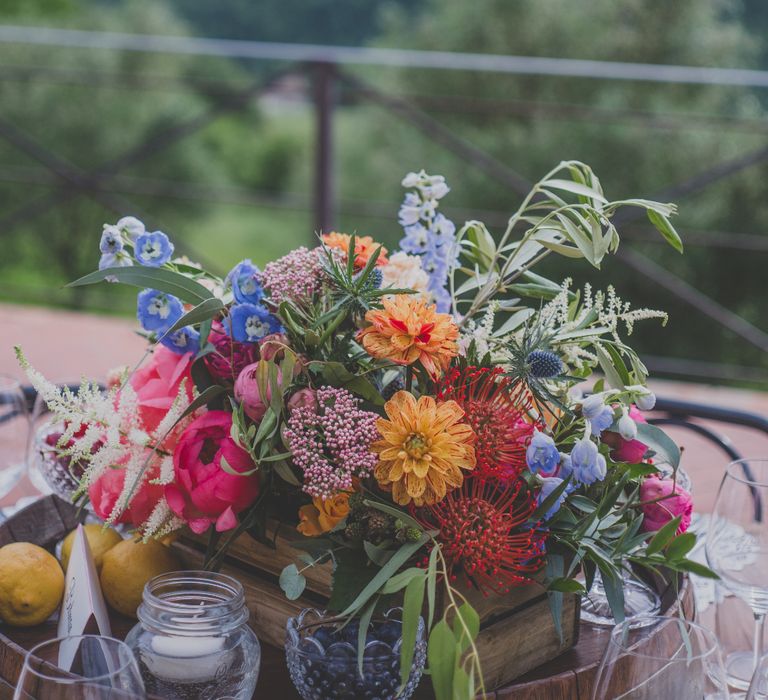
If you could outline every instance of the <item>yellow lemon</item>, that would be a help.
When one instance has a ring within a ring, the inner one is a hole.
[[[104,553],[120,542],[122,538],[118,532],[112,528],[106,528],[101,524],[94,523],[84,525],[85,534],[94,562],[97,571],[101,570]],[[65,573],[67,569],[76,532],[75,529],[67,535],[62,544],[61,555],[61,563]]]
[[[100,580],[103,594],[108,604],[117,611],[128,616],[135,617],[137,609],[141,601],[144,586],[152,578],[160,574],[180,570],[182,565],[174,552],[164,545],[154,540],[144,543],[139,540],[123,540],[103,554]]]
[[[60,606],[64,591],[64,574],[56,558],[46,550],[34,544],[19,542],[6,545],[0,548],[0,619],[11,626],[28,627],[42,623]]]

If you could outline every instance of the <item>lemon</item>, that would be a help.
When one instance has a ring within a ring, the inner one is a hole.
[[[154,540],[144,543],[139,540],[123,540],[103,554],[100,578],[103,595],[109,605],[118,612],[135,618],[137,609],[142,599],[143,588],[150,579],[160,574],[180,570],[181,564],[174,552],[164,545]]]
[[[11,626],[28,627],[42,623],[60,606],[64,591],[64,574],[56,558],[46,550],[36,545],[22,542],[17,542],[3,546],[0,550],[0,619]]]
[[[85,534],[94,562],[97,572],[101,570],[102,562],[104,553],[123,540],[118,532],[112,528],[106,528],[101,524],[93,523],[84,525]],[[74,530],[67,535],[62,544],[61,555],[61,559],[62,569],[67,570],[72,548],[77,530]]]

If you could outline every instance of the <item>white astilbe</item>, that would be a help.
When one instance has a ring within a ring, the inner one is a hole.
[[[165,498],[161,498],[156,505],[144,525],[142,531],[143,537],[143,541],[147,541],[151,538],[161,538],[185,526],[185,522],[173,513]]]
[[[124,486],[106,522],[114,522],[129,506],[132,498],[150,477],[153,483],[171,483],[173,479],[173,463],[170,455],[175,437],[194,419],[194,414],[182,418],[191,404],[184,381],[180,384],[178,392],[170,408],[154,430],[148,430],[142,422],[137,394],[129,383],[103,391],[98,384],[84,380],[77,394],[68,388],[56,386],[30,365],[17,347],[17,356],[31,383],[50,410],[55,420],[65,426],[59,442],[59,453],[85,465],[76,497],[80,496],[109,469],[119,468],[125,471]],[[78,437],[83,425],[87,428]],[[155,517],[154,530],[159,527]],[[165,519],[161,529],[168,525]],[[139,528],[146,532],[146,526]]]

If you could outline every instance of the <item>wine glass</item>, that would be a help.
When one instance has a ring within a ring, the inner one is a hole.
[[[93,635],[84,635],[54,639],[35,646],[27,654],[13,698],[15,700],[136,700],[146,698],[143,682],[134,656],[130,648],[122,642],[112,638]]]
[[[724,669],[717,640],[711,631],[683,618],[670,616],[652,616],[647,625],[636,627],[628,620],[616,626],[612,631],[595,679],[592,700],[658,700],[662,698],[680,700],[728,700],[728,692]]]
[[[760,661],[751,681],[745,700],[768,700],[768,655]]]
[[[25,471],[29,446],[30,421],[26,398],[19,382],[11,376],[0,375],[0,499],[8,494],[18,483]]]
[[[753,647],[751,652],[742,651],[729,654],[725,661],[726,674],[730,684],[738,689],[746,690],[763,654],[763,630],[768,609],[768,460],[749,459],[734,461],[728,465],[721,483],[707,531],[705,548],[708,565],[720,576],[722,585],[749,605],[754,615]]]

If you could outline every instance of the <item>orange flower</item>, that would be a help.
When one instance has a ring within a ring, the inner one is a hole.
[[[371,444],[371,450],[380,457],[373,474],[381,487],[392,492],[393,499],[400,505],[407,505],[412,501],[418,506],[435,503],[443,499],[449,490],[461,486],[464,478],[462,471],[474,469],[476,462],[474,446],[475,434],[470,426],[462,421],[465,413],[454,400],[437,403],[433,397],[423,396],[417,400],[408,391],[399,391],[384,405],[389,420],[380,417],[376,425],[383,438]]]
[[[387,249],[383,246],[376,242],[369,236],[355,237],[355,269],[361,269],[367,264],[371,256],[377,248],[382,248],[376,262],[376,266],[382,266],[387,264]],[[351,236],[344,233],[332,232],[322,236],[323,241],[327,247],[342,250],[346,257],[349,253],[349,249],[351,241]]]
[[[349,492],[340,492],[325,500],[317,497],[313,498],[313,503],[302,506],[299,511],[300,522],[296,529],[305,536],[316,536],[331,530],[349,514]]]
[[[409,365],[419,361],[434,379],[439,375],[439,371],[447,368],[452,358],[456,356],[458,331],[449,314],[436,313],[434,305],[427,305],[425,301],[414,296],[400,294],[382,301],[384,309],[367,311],[365,319],[370,325],[361,331],[358,337],[369,354],[375,358],[388,359],[398,364]]]

